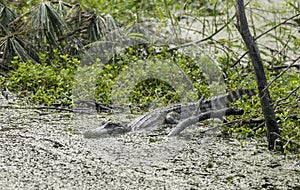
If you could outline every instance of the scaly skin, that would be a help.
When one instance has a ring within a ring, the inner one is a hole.
[[[198,102],[183,104],[174,105],[167,107],[163,108],[159,108],[149,112],[148,113],[137,118],[132,121],[129,125],[133,131],[146,128],[151,127],[158,125],[163,124],[168,113],[172,112],[176,112],[180,115],[180,119],[184,119],[190,116],[198,109],[203,113],[209,111],[221,109],[227,107],[228,103],[233,102],[239,99],[244,95],[251,96],[255,94],[255,89],[238,89],[240,90],[233,91],[224,95],[217,96],[206,100],[202,101],[200,107]]]
[[[178,104],[156,109],[136,118],[126,126],[123,126],[119,124],[115,124],[110,122],[106,123],[95,129],[89,130],[83,133],[85,137],[90,137],[92,138],[110,135],[114,135],[124,133],[130,131],[135,131],[141,129],[149,128],[163,124],[168,113],[173,112],[180,114],[180,119],[184,119],[190,117],[197,109],[202,113],[209,111],[222,109],[228,106],[228,103],[233,102],[241,98],[245,95],[251,96],[255,94],[255,89],[239,89],[226,94],[218,96],[202,101],[200,107],[198,102],[191,103],[185,104]]]

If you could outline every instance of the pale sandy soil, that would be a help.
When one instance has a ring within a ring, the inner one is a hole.
[[[128,133],[122,136],[97,139],[84,139],[81,134],[76,134],[77,124],[75,116],[71,113],[65,113],[41,112],[40,110],[16,109],[16,105],[9,104],[2,97],[1,101],[0,124],[0,189],[6,190],[21,189],[161,189],[300,189],[300,170],[299,155],[283,155],[267,151],[265,141],[250,139],[246,141],[239,141],[232,139],[221,139],[217,137],[218,130],[201,136],[197,135],[197,130],[192,128],[179,137],[168,139],[154,132],[145,131]]]

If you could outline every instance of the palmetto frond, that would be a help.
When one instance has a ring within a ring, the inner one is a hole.
[[[14,56],[18,56],[23,61],[33,60],[34,61],[38,61],[38,52],[47,52],[50,61],[54,49],[57,49],[63,53],[76,54],[80,53],[88,45],[100,40],[101,47],[105,47],[110,49],[113,51],[119,48],[119,46],[123,47],[124,39],[128,37],[124,30],[114,19],[110,14],[100,15],[83,11],[78,3],[73,5],[62,1],[57,1],[52,3],[43,1],[36,6],[21,15],[17,15],[14,11],[0,3],[0,59],[2,59],[0,66],[8,67]]]
[[[59,15],[60,16],[63,18],[67,15],[66,3],[62,1],[58,1],[57,12]],[[70,6],[69,4],[68,6]]]
[[[37,9],[33,15],[32,16],[32,26],[39,31],[39,40],[44,40],[45,37],[47,41],[47,42],[52,44],[50,45],[56,45],[57,39],[61,37],[63,35],[64,31],[68,30],[68,27],[66,23],[61,17],[61,12],[58,12],[56,8],[53,6],[51,2],[43,2],[41,3],[40,3]]]
[[[0,3],[0,26],[2,31],[6,34],[11,32],[15,30],[15,28],[13,24],[13,22],[16,18],[16,15],[11,9],[4,5]]]
[[[75,4],[70,10],[67,15],[68,21],[68,22],[73,24],[75,28],[81,27],[80,26],[82,22],[82,12],[81,8],[79,4]]]
[[[0,39],[0,51],[3,52],[3,59],[6,60],[10,60],[14,57],[12,56],[18,56],[21,60],[25,62],[29,60],[38,61],[38,56],[31,45],[26,41],[16,36],[12,36],[10,37],[5,37]],[[7,63],[6,63],[7,65],[9,64]]]
[[[99,16],[94,15],[91,19],[89,24],[87,28],[87,36],[90,41],[96,41],[101,40],[102,37],[106,31],[105,30],[106,27],[104,18],[103,18]]]

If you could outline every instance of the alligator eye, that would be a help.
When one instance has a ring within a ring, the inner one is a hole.
[[[119,124],[111,122],[107,122],[107,124],[106,122],[103,128],[106,129],[111,129],[121,127],[123,127]]]

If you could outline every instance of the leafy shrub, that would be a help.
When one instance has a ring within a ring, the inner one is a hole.
[[[46,54],[40,54],[41,63],[25,62],[20,61],[16,56],[11,64],[15,69],[8,72],[8,78],[2,81],[3,85],[16,94],[21,97],[25,97],[30,102],[35,104],[52,105],[72,105],[72,98],[75,82],[80,92],[86,89],[95,94],[91,94],[90,98],[95,97],[100,104],[111,105],[112,97],[112,88],[115,83],[116,78],[125,70],[138,62],[157,58],[158,57],[172,64],[176,63],[189,78],[191,80],[199,98],[203,94],[210,95],[207,86],[207,81],[196,61],[191,58],[176,52],[171,53],[166,51],[154,55],[153,47],[147,47],[147,51],[152,52],[146,56],[140,52],[144,52],[146,47],[130,47],[123,52],[116,56],[116,58],[105,65],[101,70],[97,70],[94,65],[86,67],[78,67],[80,62],[77,58],[72,58],[68,55],[63,55],[54,49],[53,56],[50,60]],[[165,82],[155,78],[151,78],[137,83],[130,93],[130,102],[135,107],[140,107],[143,109],[148,109],[149,105],[156,106],[161,106],[180,101],[178,92],[171,86]],[[77,81],[73,81],[77,70],[77,72],[84,71],[88,73],[87,78],[81,78]],[[92,72],[95,72],[98,77],[95,83],[88,80]],[[87,87],[87,83],[94,85]],[[95,88],[94,91],[86,88]]]
[[[146,47],[138,46],[128,48],[123,52],[117,55],[114,60],[106,64],[105,65],[98,75],[97,86],[95,93],[96,99],[103,104],[109,105],[112,103],[112,91],[116,81],[116,80],[120,80],[120,74],[123,73],[130,74],[132,67],[139,67],[138,65],[147,62],[148,64],[149,70],[154,69],[148,72],[155,72],[155,70],[160,69],[159,71],[164,74],[173,71],[165,71],[158,65],[167,64],[173,64],[178,66],[191,81],[194,89],[197,93],[197,98],[201,97],[204,93],[207,97],[209,94],[207,87],[208,82],[201,69],[197,63],[196,60],[177,52],[167,52],[165,47],[158,53],[154,51],[154,47]],[[165,81],[162,81],[158,78],[151,78],[151,77],[138,82],[133,89],[130,89],[130,103],[135,107],[141,107],[145,109],[149,108],[149,105],[155,106],[160,106],[180,101],[180,92],[177,91]],[[114,91],[113,93],[126,93],[123,88],[123,91]],[[131,80],[131,78],[125,75],[124,80]],[[122,83],[130,84],[130,82],[122,80]],[[131,71],[134,72],[143,72],[141,71]]]
[[[300,124],[299,115],[300,111],[299,92],[299,87],[300,81],[299,74],[295,71],[291,70],[275,80],[273,84],[269,87],[269,91],[272,98],[273,107],[277,117],[277,121],[279,124],[281,135],[287,141],[284,146],[284,152],[287,153],[298,148],[295,144],[288,142],[291,140],[299,143],[300,135],[300,130],[299,128]],[[238,138],[245,138],[250,136],[261,137],[265,137],[267,129],[263,123],[256,123],[242,124],[242,121],[246,120],[250,121],[254,118],[263,118],[263,116],[258,95],[251,98],[235,101],[231,106],[241,108],[245,111],[245,113],[242,118],[233,116],[227,118],[231,121],[241,121],[239,122],[235,122],[234,126],[229,127],[224,127],[223,130],[224,134]],[[243,75],[243,71],[239,70],[241,73],[236,72],[229,75],[230,79],[230,83],[228,83],[233,89],[240,88],[256,88],[256,83],[253,74]],[[267,73],[268,81],[271,81],[278,76],[278,70],[272,70]]]
[[[30,102],[36,104],[52,105],[54,104],[67,105],[71,105],[72,85],[73,80],[74,72],[76,68],[79,63],[79,60],[75,58],[71,58],[67,55],[62,55],[55,51],[55,58],[52,60],[51,65],[47,64],[47,54],[40,54],[41,59],[42,63],[40,64],[31,62],[31,61],[25,63],[19,60],[16,56],[12,62],[12,63],[16,68],[15,70],[11,70],[8,74],[8,78],[4,84],[9,90],[15,93],[19,96],[24,97]]]

